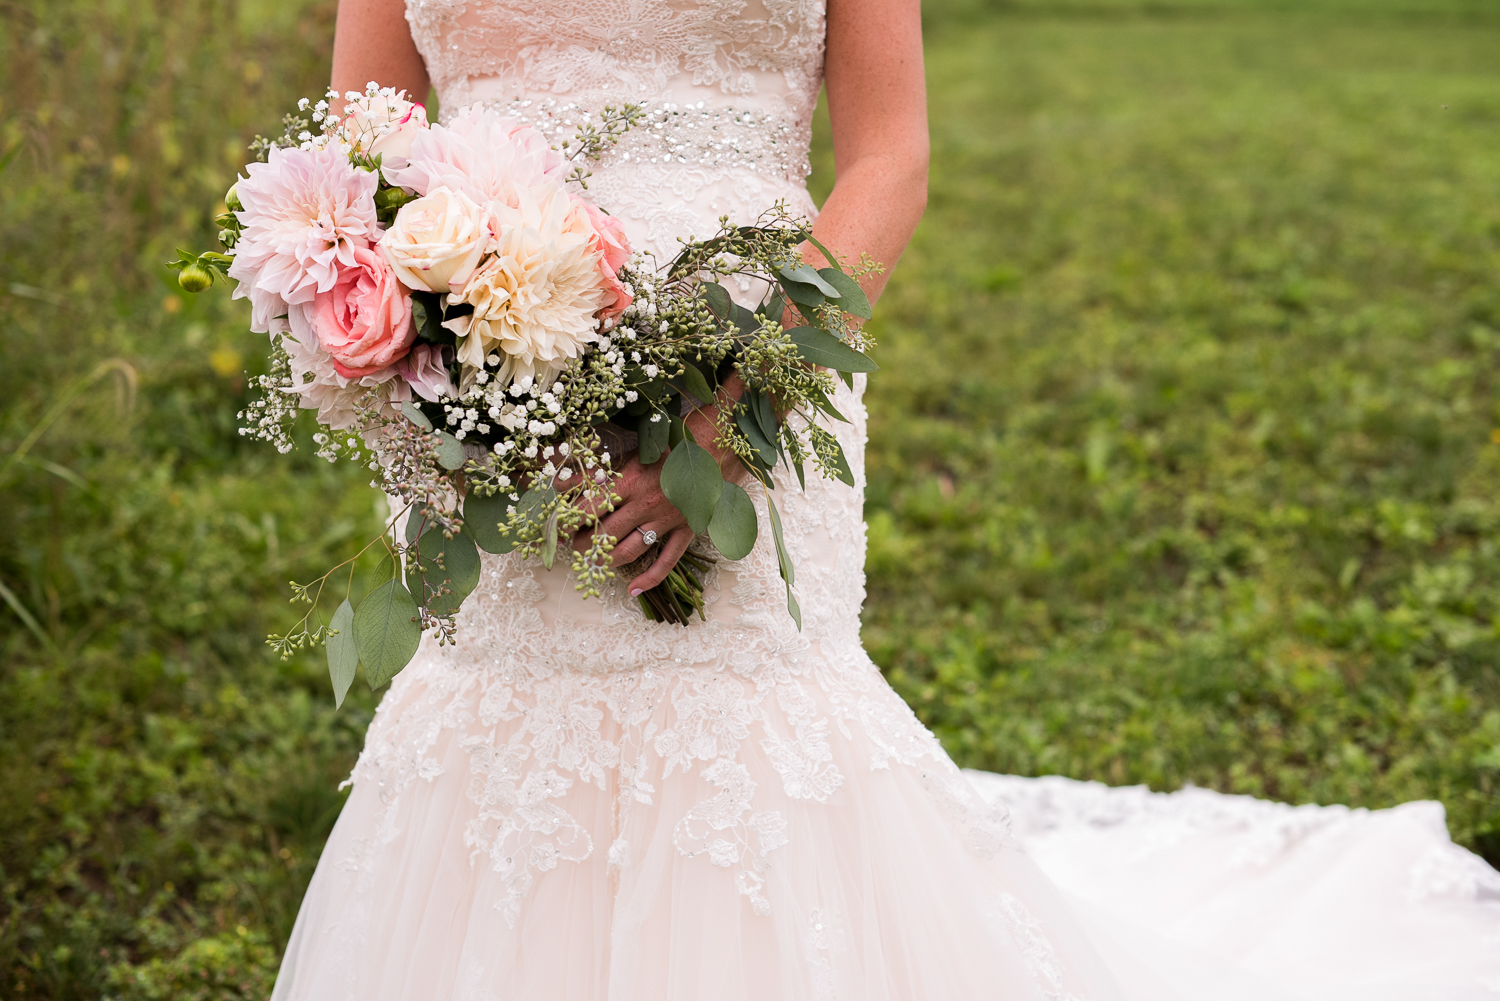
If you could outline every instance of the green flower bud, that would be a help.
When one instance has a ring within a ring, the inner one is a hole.
[[[208,269],[199,264],[195,263],[182,268],[178,281],[180,286],[185,290],[192,293],[202,292],[212,285],[213,277]]]
[[[237,190],[238,183],[237,182],[229,188],[224,197],[225,204],[228,209],[233,212],[243,211],[243,205],[238,197]]]

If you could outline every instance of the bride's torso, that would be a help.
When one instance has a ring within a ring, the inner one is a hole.
[[[824,0],[479,0],[407,0],[407,18],[445,113],[476,103],[502,109],[538,125],[569,131],[569,111],[632,102],[645,105],[650,117],[596,166],[588,188],[600,204],[625,220],[638,247],[671,257],[678,237],[708,235],[721,215],[752,218],[780,199],[802,212],[813,210],[805,190],[810,124],[822,78],[825,33]]]
[[[825,31],[824,0],[553,0],[407,0],[407,19],[437,92],[443,117],[476,103],[492,107],[560,136],[573,133],[580,113],[631,102],[645,105],[648,118],[591,167],[587,196],[622,221],[634,247],[668,262],[682,239],[706,238],[718,230],[720,217],[748,223],[779,201],[809,218],[815,211],[805,186],[811,118],[821,84]],[[862,380],[854,391],[841,386],[834,403],[851,422],[833,427],[852,463],[855,487],[825,480],[809,471],[805,493],[789,470],[779,470],[776,496],[796,570],[795,588],[805,623],[799,632],[788,612],[762,491],[752,485],[763,531],[754,551],[744,560],[721,564],[709,577],[707,624],[660,626],[645,621],[620,580],[599,599],[581,599],[565,567],[546,571],[535,561],[487,557],[480,588],[465,606],[462,643],[444,659],[514,662],[615,672],[653,663],[718,664],[813,648],[857,648],[865,550],[862,517],[864,412],[859,399]],[[748,305],[758,291],[748,286],[735,290]]]

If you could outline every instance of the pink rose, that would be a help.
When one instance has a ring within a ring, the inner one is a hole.
[[[400,378],[391,398],[401,401],[409,399],[412,392],[431,402],[456,395],[445,364],[441,346],[430,344],[418,344],[396,365]]]
[[[405,356],[416,334],[412,324],[410,302],[402,286],[381,254],[373,250],[361,248],[354,251],[354,264],[340,272],[331,290],[318,295],[314,302],[314,316],[319,345],[332,357],[334,366],[340,375],[351,378],[377,374]]]
[[[578,199],[577,203],[588,227],[593,233],[591,244],[594,251],[601,254],[599,269],[606,292],[606,301],[599,315],[605,319],[617,319],[634,300],[618,279],[618,271],[629,259],[632,252],[622,224],[616,217],[607,214],[589,202]]]

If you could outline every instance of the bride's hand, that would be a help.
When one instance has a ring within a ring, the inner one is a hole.
[[[589,531],[580,532],[574,539],[574,548],[581,550],[587,547],[594,532],[614,536],[617,541],[612,553],[614,566],[624,566],[639,558],[649,549],[642,532],[653,531],[661,547],[658,556],[647,570],[630,582],[631,594],[635,596],[661,583],[692,542],[694,533],[679,510],[666,498],[660,487],[661,462],[645,467],[633,454],[620,470],[614,488],[621,501],[614,511],[607,514]]]
[[[615,566],[624,566],[641,557],[649,549],[642,532],[654,532],[661,549],[650,567],[630,583],[630,594],[636,596],[662,583],[692,542],[695,534],[680,511],[669,501],[661,490],[660,477],[664,460],[645,467],[633,453],[620,470],[614,489],[622,501],[590,530],[580,531],[574,538],[573,547],[581,552],[588,547],[595,532],[602,532],[617,539],[611,560]],[[726,480],[739,483],[745,476],[744,466],[733,452],[714,444],[717,405],[693,410],[686,419],[696,441],[715,457]],[[743,384],[733,375],[723,386],[721,399],[735,400],[743,390]]]

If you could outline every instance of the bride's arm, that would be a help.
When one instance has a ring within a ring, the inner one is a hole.
[[[339,0],[332,66],[331,87],[341,94],[351,91],[363,92],[369,81],[406,91],[410,100],[426,104],[430,85],[425,65],[413,41],[405,16],[405,0]],[[342,102],[336,102],[335,113],[339,110]]]
[[[814,226],[814,235],[828,248],[857,262],[863,253],[891,269],[896,265],[926,206],[929,150],[919,2],[915,0],[829,0],[825,73],[835,160],[835,185]],[[870,276],[862,282],[873,302],[885,285],[886,276]]]

